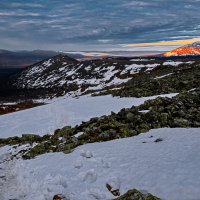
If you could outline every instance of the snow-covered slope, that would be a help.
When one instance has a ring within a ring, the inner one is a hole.
[[[105,96],[94,97],[88,96],[82,96],[79,98],[63,97],[57,98],[53,100],[47,101],[47,105],[40,106],[25,110],[0,116],[0,138],[4,138],[9,137],[30,133],[40,134],[41,135],[53,133],[55,129],[60,128],[64,126],[69,125],[73,126],[79,124],[83,121],[86,121],[93,117],[97,117],[110,114],[111,111],[118,112],[120,109],[130,107],[134,104],[136,106],[142,104],[146,100],[156,98],[157,96],[150,97],[136,98],[121,98],[113,97],[110,95]],[[171,97],[177,94],[170,94],[166,95],[161,95]]]
[[[199,129],[169,129],[165,128],[163,129],[151,130],[150,132],[134,137],[124,139],[120,139],[108,142],[89,144],[78,147],[75,151],[70,154],[56,153],[42,155],[33,160],[24,161],[20,159],[16,161],[11,161],[9,171],[13,179],[11,184],[4,183],[0,199],[41,200],[51,200],[55,194],[63,194],[70,200],[110,200],[115,197],[106,189],[106,183],[110,183],[119,188],[121,194],[132,188],[136,188],[150,192],[162,199],[171,200],[199,200],[200,170],[199,171],[200,164],[199,154],[200,148],[200,138]],[[163,139],[159,142],[154,141],[159,138]],[[3,163],[0,167],[6,167]]]
[[[44,88],[62,87],[66,89],[72,88],[70,90],[79,90],[83,91],[88,90],[102,89],[106,86],[116,85],[121,83],[126,82],[133,76],[131,75],[138,73],[142,70],[144,71],[151,70],[160,64],[137,64],[129,61],[123,62],[116,62],[112,60],[107,59],[78,62],[79,61],[69,59],[69,57],[61,55],[57,56],[49,59],[35,65],[22,72],[17,78],[13,80],[13,84],[19,88],[28,88],[26,89],[35,88],[33,89]]]

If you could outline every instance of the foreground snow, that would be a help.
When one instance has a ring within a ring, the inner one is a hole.
[[[51,200],[53,195],[61,193],[67,196],[71,200],[93,200],[97,199],[101,200],[112,199],[114,198],[106,188],[107,181],[120,189],[121,194],[129,189],[134,188],[147,191],[164,199],[175,200],[186,200],[199,199],[200,171],[200,161],[199,157],[200,147],[200,129],[176,129],[164,128],[151,131],[138,136],[129,138],[100,143],[89,144],[78,147],[73,153],[66,155],[62,153],[47,154],[40,156],[33,160],[24,161],[22,160],[17,160],[11,171],[13,179],[13,184],[6,184],[2,194],[2,199],[38,200]],[[161,142],[153,142],[159,138],[163,138]]]
[[[94,97],[86,96],[82,96],[77,99],[70,97],[63,97],[53,100],[49,101],[47,105],[37,107],[17,112],[0,116],[0,138],[15,136],[20,135],[26,133],[33,133],[43,135],[52,133],[55,129],[60,128],[66,125],[71,125],[73,126],[79,124],[83,121],[89,120],[91,117],[95,117],[103,115],[108,115],[111,111],[118,112],[120,109],[130,107],[134,105],[136,106],[142,104],[146,100],[155,98],[158,96],[139,98],[121,98],[113,97],[110,95],[105,96]],[[171,97],[177,94],[170,94],[166,95],[160,95]]]

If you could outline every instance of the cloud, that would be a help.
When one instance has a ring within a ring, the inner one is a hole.
[[[114,40],[108,39],[99,39],[98,42],[101,43],[105,44],[108,43],[112,42]]]
[[[145,1],[147,2],[143,1],[133,1],[129,2],[126,2],[121,5],[125,7],[136,6],[141,7],[148,6],[152,5],[152,2],[149,2]]]
[[[2,39],[10,37],[10,40],[19,41],[18,49],[26,47],[25,41],[29,41],[28,48],[38,48],[42,46],[54,49],[59,47],[61,51],[66,46],[65,51],[68,48],[75,50],[81,50],[78,48],[92,49],[97,48],[119,48],[118,44],[128,44],[145,43],[157,41],[180,40],[200,37],[200,21],[199,23],[200,14],[199,10],[200,4],[200,0],[188,0],[178,1],[170,0],[166,1],[162,0],[122,0],[103,0],[99,1],[87,0],[84,1],[80,0],[75,1],[71,0],[54,1],[36,0],[25,1],[19,0],[14,0],[10,3],[6,0],[1,0],[0,5],[0,38]],[[2,48],[16,48],[16,43],[8,43],[4,42]]]
[[[193,39],[178,40],[172,41],[174,40],[170,41],[165,41],[157,42],[147,43],[143,43],[129,44],[125,46],[134,47],[141,47],[156,46],[170,46],[181,45],[185,45],[190,44],[195,42],[200,41],[200,38],[191,38]]]
[[[37,3],[30,3],[22,2],[24,3],[15,2],[14,3],[10,3],[10,6],[15,8],[24,7],[39,8],[44,8],[44,5]]]
[[[37,17],[41,15],[39,13],[29,12],[23,12],[25,13],[21,12],[22,13],[18,12],[12,11],[10,12],[0,12],[0,16],[3,17],[11,16],[12,17],[19,17],[17,16],[22,17],[30,16],[33,17]]]

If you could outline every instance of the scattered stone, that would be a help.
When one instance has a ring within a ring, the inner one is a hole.
[[[53,199],[54,200],[63,200],[62,196],[59,194],[58,194],[54,196]]]
[[[190,123],[187,119],[181,118],[175,118],[174,121],[174,125],[177,127],[187,127],[191,124]]]
[[[126,117],[129,121],[133,121],[135,119],[134,115],[135,116],[133,113],[129,112],[126,116]]]
[[[163,141],[163,139],[161,138],[156,139],[154,142],[157,143]]]
[[[121,182],[119,178],[115,177],[111,178],[106,184],[106,188],[115,196],[120,196],[120,188]]]

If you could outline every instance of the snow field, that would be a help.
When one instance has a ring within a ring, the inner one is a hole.
[[[54,153],[42,155],[32,160],[23,161],[18,159],[13,169],[15,179],[3,195],[3,199],[16,198],[22,200],[51,200],[55,194],[61,194],[72,200],[112,200],[114,197],[106,187],[107,182],[115,189],[119,189],[121,194],[132,188],[136,188],[153,194],[163,199],[176,200],[180,200],[199,199],[200,171],[199,172],[200,163],[199,154],[200,148],[199,144],[200,140],[199,128],[179,129],[162,128],[150,131],[135,137],[115,140],[107,142],[88,144],[79,147],[73,152],[69,154],[58,153]],[[162,142],[153,142],[159,138],[163,138]]]

